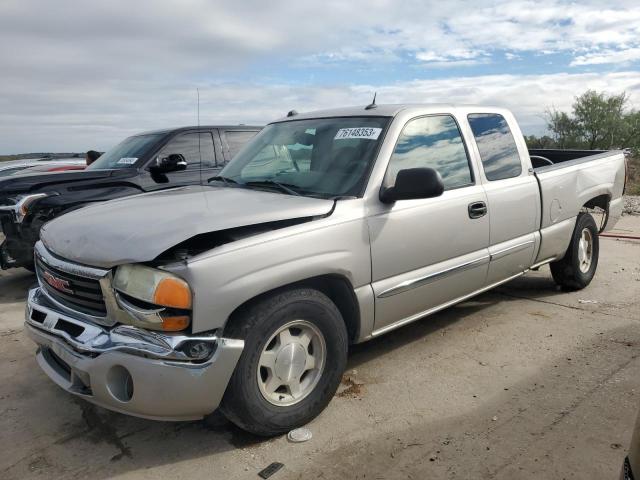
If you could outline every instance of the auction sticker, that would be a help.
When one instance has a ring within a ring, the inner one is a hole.
[[[333,140],[344,139],[365,139],[376,140],[379,136],[381,132],[381,128],[357,127],[353,128],[343,128],[338,130]]]
[[[120,164],[124,164],[131,165],[135,163],[138,159],[137,157],[123,157],[119,159],[117,163]]]

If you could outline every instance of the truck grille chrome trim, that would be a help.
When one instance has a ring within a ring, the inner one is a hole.
[[[376,298],[383,298],[395,295],[428,284],[444,277],[478,266],[489,263],[490,255],[486,255],[477,259],[470,261],[416,278],[405,281],[378,294]]]
[[[85,315],[92,321],[102,324],[107,324],[107,306],[101,280],[109,275],[110,271],[91,268],[66,262],[50,254],[39,242],[35,249],[35,265],[37,277],[44,294],[61,308],[70,313]]]

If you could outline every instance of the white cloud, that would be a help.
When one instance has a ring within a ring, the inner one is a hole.
[[[487,58],[482,58],[488,55],[482,51],[476,51],[461,49],[452,50],[445,54],[441,54],[433,50],[425,51],[420,51],[415,54],[415,58],[429,67],[442,68],[463,67],[476,65],[489,62]]]
[[[640,7],[636,0],[566,2],[559,0],[479,0],[473,3],[429,0],[368,0],[309,2],[238,0],[91,1],[59,0],[1,0],[0,11],[0,153],[33,150],[106,148],[130,133],[156,127],[193,123],[195,88],[201,85],[208,122],[264,122],[292,108],[302,109],[368,102],[374,89],[384,94],[379,100],[490,102],[513,107],[530,125],[541,125],[536,116],[551,104],[569,104],[573,96],[589,87],[614,91],[638,89],[632,80],[637,63],[627,64],[628,74],[507,76],[497,75],[397,82],[395,72],[423,77],[454,67],[482,65],[487,72],[490,60],[519,54],[522,66],[535,52],[564,53],[574,58],[574,67],[639,61]],[[371,86],[357,85],[349,77],[354,71],[369,73]],[[325,69],[322,82],[312,80],[320,67]],[[376,74],[383,70],[385,81],[376,81]]]
[[[640,104],[640,71],[602,73],[532,75],[492,75],[408,81],[384,85],[379,84],[342,86],[229,84],[200,84],[202,124],[232,123],[261,124],[282,116],[290,109],[302,111],[351,105],[367,105],[373,93],[377,91],[378,103],[457,103],[494,105],[512,108],[525,132],[540,133],[544,130],[543,114],[547,107],[569,110],[575,96],[589,88],[609,92],[627,91],[636,106]],[[196,124],[196,89],[180,83],[158,83],[151,87],[144,82],[125,82],[79,91],[72,86],[37,96],[28,106],[4,98],[4,106],[14,113],[0,115],[0,144],[5,152],[52,150],[56,151],[106,149],[131,134],[150,129]],[[13,92],[16,99],[28,94],[31,86],[26,85]],[[91,108],[82,108],[89,103]]]
[[[590,65],[613,64],[623,64],[640,60],[640,47],[636,47],[634,48],[630,48],[618,50],[608,50],[591,52],[577,57],[571,62],[571,66]]]

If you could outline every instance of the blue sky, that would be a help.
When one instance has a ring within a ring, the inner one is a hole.
[[[274,0],[269,2],[220,0],[142,1],[2,0],[0,8],[0,152],[105,150],[130,134],[155,128],[194,124],[196,88],[200,89],[202,123],[265,123],[293,108],[299,111],[368,103],[376,90],[379,103],[436,102],[494,104],[513,109],[526,134],[544,132],[544,111],[549,108],[569,109],[574,97],[589,88],[615,93],[628,91],[632,107],[640,106],[640,5],[637,1],[565,2],[558,0],[530,0],[458,2],[367,0],[313,2]]]

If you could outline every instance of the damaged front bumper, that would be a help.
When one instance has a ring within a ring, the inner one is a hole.
[[[37,360],[41,368],[54,382],[67,391],[105,408],[140,417],[161,420],[190,420],[199,419],[212,412],[218,407],[244,346],[244,341],[207,336],[165,335],[129,326],[119,326],[108,329],[62,312],[37,288],[30,289],[26,310],[25,328],[28,334],[38,345]],[[190,360],[183,350],[190,342],[212,342],[214,349],[212,355],[200,363]]]

